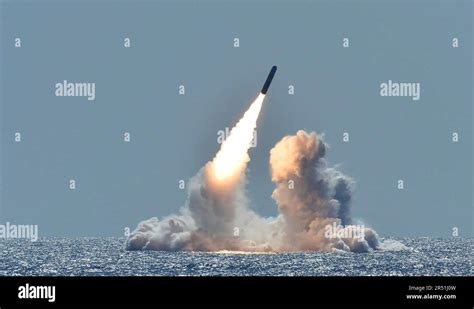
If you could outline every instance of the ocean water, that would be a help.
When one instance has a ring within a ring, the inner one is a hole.
[[[225,253],[184,252],[132,251],[124,251],[124,238],[41,238],[35,242],[24,240],[0,240],[0,276],[151,276],[320,276],[450,276],[473,275],[473,253],[474,238],[435,238],[419,237],[417,238],[401,238],[395,239],[409,248],[400,250],[400,246],[393,245],[391,250],[378,251],[370,253],[330,252],[316,252],[272,254],[247,254]]]

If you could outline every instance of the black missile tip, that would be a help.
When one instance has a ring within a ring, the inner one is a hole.
[[[262,88],[261,92],[262,94],[266,94],[272,81],[277,69],[277,66],[273,66],[270,71],[266,80],[263,87]]]

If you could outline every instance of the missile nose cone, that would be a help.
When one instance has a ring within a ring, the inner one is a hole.
[[[262,88],[261,92],[262,94],[266,94],[274,76],[276,72],[277,68],[277,66],[273,66],[270,71],[266,80],[263,87]]]

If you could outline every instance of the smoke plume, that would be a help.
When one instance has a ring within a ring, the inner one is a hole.
[[[278,250],[290,251],[309,250],[328,251],[334,249],[348,250],[360,252],[366,252],[379,246],[377,234],[372,229],[352,225],[350,210],[354,181],[335,169],[328,167],[324,158],[327,147],[322,138],[313,132],[308,134],[304,131],[298,131],[296,135],[284,137],[270,152],[270,163],[272,175],[272,180],[277,186],[272,195],[277,204],[283,223],[282,247]],[[355,235],[356,228],[360,230],[360,235]]]
[[[271,197],[276,201],[278,216],[274,218],[263,218],[251,210],[245,192],[246,184],[246,166],[250,159],[248,154],[257,120],[264,98],[261,94],[233,129],[214,159],[206,164],[188,183],[188,196],[185,204],[176,215],[171,215],[160,220],[156,217],[140,222],[126,241],[126,250],[213,251],[221,251],[225,250],[258,252],[313,251],[326,251],[341,250],[359,252],[367,252],[380,247],[377,234],[374,230],[353,224],[350,213],[354,181],[334,168],[328,167],[324,158],[327,148],[322,138],[313,132],[298,131],[296,135],[284,137],[270,152],[271,179],[277,185]]]

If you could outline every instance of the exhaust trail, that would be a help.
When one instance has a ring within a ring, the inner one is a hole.
[[[231,131],[212,161],[208,162],[188,183],[188,198],[179,215],[173,215],[160,220],[155,217],[141,222],[127,240],[125,249],[132,250],[181,250],[204,251],[234,250],[247,251],[269,251],[267,244],[258,246],[256,242],[263,243],[267,231],[260,229],[255,233],[255,226],[265,226],[262,218],[249,209],[245,189],[246,182],[245,171],[250,158],[248,154],[256,127],[258,118],[267,92],[276,71],[276,65],[271,70],[260,93]]]
[[[224,142],[212,162],[214,174],[219,181],[224,181],[228,178],[241,173],[246,164],[250,159],[248,155],[248,149],[250,148],[257,122],[265,96],[261,92],[236,125],[231,131],[228,137]]]
[[[250,161],[248,154],[248,149],[250,148],[253,137],[253,133],[256,127],[258,118],[266,95],[278,67],[273,66],[270,71],[260,93],[256,99],[251,105],[244,115],[231,131],[229,136],[222,145],[221,148],[213,160],[214,172],[217,179],[221,181],[236,174],[240,174],[248,161]]]

